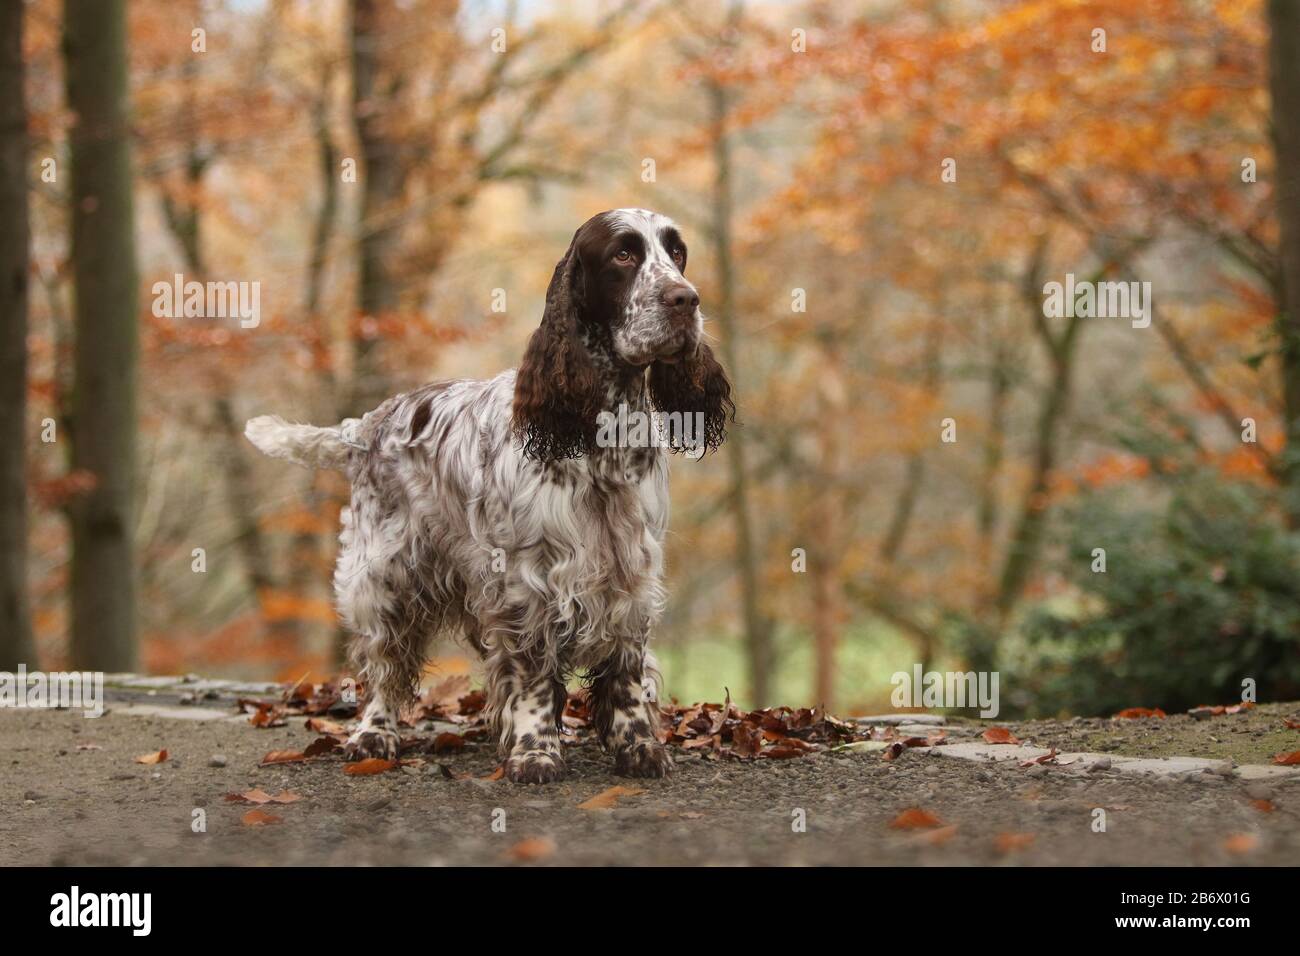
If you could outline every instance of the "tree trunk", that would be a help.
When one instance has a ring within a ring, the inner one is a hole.
[[[1021,513],[1015,524],[997,592],[997,610],[1006,615],[1023,591],[1043,541],[1043,527],[1047,514],[1048,483],[1057,460],[1057,438],[1070,404],[1071,381],[1074,376],[1075,337],[1071,335],[1069,348],[1052,361],[1052,377],[1037,420],[1034,444],[1034,470],[1021,504]],[[1078,320],[1071,320],[1071,325],[1078,326]]]
[[[994,346],[988,380],[988,419],[984,440],[977,528],[978,554],[981,567],[991,567],[993,563],[994,541],[999,519],[999,502],[998,485],[1005,455],[1006,411],[1011,384],[1009,364],[1001,346]],[[977,604],[986,607],[989,589],[981,583]]]
[[[1278,304],[1279,338],[1282,344],[1282,369],[1286,422],[1286,452],[1284,456],[1285,504],[1291,527],[1300,527],[1300,5],[1293,0],[1270,0],[1268,10],[1271,34],[1269,46],[1270,82],[1275,163],[1277,211],[1280,229],[1279,260],[1281,300]]]
[[[392,130],[393,97],[401,82],[386,69],[381,54],[385,40],[391,33],[384,21],[396,15],[391,3],[384,0],[351,0],[351,52],[353,76],[353,112],[363,176],[358,249],[358,305],[362,316],[379,316],[398,309],[400,290],[397,268],[400,238],[397,217],[403,190],[404,175],[398,142]],[[352,386],[347,408],[342,409],[343,416],[359,416],[380,404],[388,395],[388,386],[376,354],[377,341],[362,328],[354,328]]]
[[[817,396],[820,464],[819,489],[812,502],[813,519],[807,572],[812,579],[809,594],[812,602],[810,616],[814,642],[815,666],[813,704],[832,712],[837,703],[835,689],[840,632],[843,623],[842,530],[849,510],[844,495],[840,426],[844,419],[845,389],[840,344],[828,332],[823,343],[821,362],[822,374]]]
[[[29,224],[27,202],[27,149],[22,44],[24,4],[14,2],[0,5],[0,446],[6,450],[0,458],[0,671],[14,672],[20,662],[33,670],[37,668],[27,591],[26,412],[26,393]]]
[[[894,565],[907,537],[924,482],[926,469],[924,450],[918,450],[910,455],[906,465],[904,479],[895,502],[894,509],[879,551],[882,561],[889,565]],[[927,330],[923,362],[922,383],[925,394],[934,394],[939,387],[942,329],[941,324],[946,306],[946,297],[942,296],[935,305],[936,318]]]
[[[73,467],[95,476],[95,488],[74,499],[69,508],[72,526],[71,598],[71,666],[92,670],[131,670],[137,663],[134,554],[132,546],[136,432],[136,381],[138,357],[137,293],[128,100],[126,0],[65,0],[63,37],[67,101],[74,122],[69,132],[71,167],[71,254],[74,280],[76,347],[73,407]]]
[[[762,613],[760,598],[759,563],[755,548],[748,489],[745,436],[742,428],[733,428],[728,436],[727,451],[731,488],[731,506],[736,529],[737,550],[736,561],[739,572],[752,707],[763,707],[769,703],[772,656],[770,623]],[[728,107],[727,91],[720,84],[711,81],[708,85],[712,114],[715,175],[713,202],[713,239],[717,270],[719,303],[715,318],[719,326],[722,352],[734,389],[742,395],[735,331],[735,283],[732,250],[731,156],[726,130]]]
[[[331,134],[329,122],[329,104],[330,68],[328,64],[322,70],[319,97],[314,109],[314,124],[320,166],[322,197],[313,232],[304,305],[307,320],[323,331],[326,327],[320,314],[325,285],[325,270],[337,215],[340,173],[338,152]],[[322,585],[327,578],[320,572],[328,549],[325,535],[314,527],[295,532],[289,554],[287,592],[302,604],[323,596]],[[303,506],[315,516],[333,496],[322,489],[319,473],[310,473],[306,480]],[[320,626],[301,611],[293,622],[301,647],[312,647]],[[335,394],[334,376],[329,368],[321,370],[322,392],[331,396]],[[336,663],[342,663],[337,653],[343,645],[342,640],[333,640]],[[346,498],[333,502],[338,507],[346,505]],[[343,630],[336,627],[333,634]]]

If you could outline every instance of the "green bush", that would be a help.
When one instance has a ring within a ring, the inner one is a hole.
[[[1108,714],[1129,706],[1158,706],[1168,711],[1241,700],[1242,680],[1253,677],[1260,701],[1300,698],[1300,534],[1287,530],[1268,493],[1257,487],[1196,473],[1177,479],[1164,506],[1156,510],[1124,509],[1111,493],[1093,493],[1065,515],[1068,541],[1064,572],[1083,597],[1067,610],[1040,608],[1026,616],[1023,631],[1025,650],[1003,685],[1013,707],[1035,713]],[[1092,571],[1095,548],[1105,548],[1106,573]]]

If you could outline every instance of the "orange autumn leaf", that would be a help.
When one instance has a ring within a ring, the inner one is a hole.
[[[249,718],[250,725],[261,728],[271,728],[285,726],[287,722],[283,717],[277,715],[272,707],[266,706],[257,709]]]
[[[241,818],[241,822],[243,825],[255,827],[274,825],[283,823],[283,818],[256,808],[245,813]]]
[[[1250,801],[1250,805],[1255,809],[1261,812],[1267,813],[1275,811],[1275,807],[1271,800],[1265,799],[1256,799]]]
[[[1257,837],[1251,834],[1239,833],[1228,837],[1222,842],[1223,849],[1232,854],[1239,855],[1248,853],[1255,849],[1259,842]]]
[[[958,827],[955,823],[935,829],[930,829],[917,835],[914,839],[918,843],[930,846],[938,846],[946,843],[956,834]]]
[[[345,765],[344,771],[346,775],[355,776],[375,775],[386,772],[397,766],[397,762],[393,760],[387,760],[380,758],[369,758]]]
[[[1274,755],[1274,764],[1285,765],[1295,765],[1300,764],[1300,751],[1292,751],[1292,752]]]
[[[266,754],[261,761],[261,765],[288,763],[304,762],[307,758],[303,752],[285,750],[283,751],[273,751]]]
[[[1036,839],[1036,834],[1022,833],[1002,832],[995,836],[994,845],[997,852],[1001,854],[1006,854],[1025,849],[1032,845]]]
[[[1134,719],[1151,717],[1160,718],[1164,718],[1167,716],[1165,712],[1158,708],[1133,707],[1122,710],[1113,716],[1117,718],[1122,719]]]
[[[1300,730],[1300,720],[1289,718],[1284,718],[1284,725],[1287,729]]]
[[[241,802],[257,804],[275,803],[284,804],[296,802],[302,799],[300,795],[289,791],[285,791],[273,796],[259,789],[255,789],[242,793],[227,793],[224,798],[228,802]]]
[[[910,808],[900,813],[888,826],[893,829],[901,829],[905,830],[934,828],[943,826],[943,822],[936,816],[924,810],[917,808]]]
[[[545,837],[533,837],[524,839],[516,843],[507,850],[505,855],[510,859],[522,862],[532,862],[546,858],[554,854],[556,850],[556,845],[552,839]]]
[[[1021,741],[1012,734],[1007,728],[1001,727],[991,727],[985,731],[982,735],[983,740],[990,744],[1019,744]]]
[[[586,810],[609,809],[613,808],[622,797],[634,796],[644,792],[642,788],[615,785],[579,804],[577,808]]]
[[[163,762],[168,759],[168,752],[165,748],[153,753],[142,755],[134,758],[136,763],[148,765],[155,765]]]
[[[504,766],[498,766],[494,771],[481,779],[489,781],[498,781],[502,779],[504,775]]]
[[[305,723],[306,729],[322,734],[346,734],[346,728],[341,724],[335,721],[317,717],[307,718]]]
[[[1019,766],[1023,768],[1041,764],[1056,764],[1058,754],[1055,747],[1052,747],[1049,752],[1027,760],[1020,762]]]
[[[1092,488],[1101,488],[1117,482],[1139,479],[1149,475],[1151,465],[1147,459],[1125,453],[1107,455],[1090,465],[1084,467],[1082,472],[1083,483]]]

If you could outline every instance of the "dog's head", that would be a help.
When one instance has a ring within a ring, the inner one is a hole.
[[[541,459],[572,458],[594,449],[598,417],[616,398],[615,385],[649,370],[651,400],[659,411],[704,415],[703,445],[712,450],[724,440],[727,421],[735,417],[728,380],[703,338],[697,289],[686,279],[687,249],[675,224],[667,217],[642,209],[622,209],[597,214],[578,229],[565,255],[556,266],[548,291],[542,325],[532,336],[517,374],[513,413],[513,426],[524,443],[525,453]]]

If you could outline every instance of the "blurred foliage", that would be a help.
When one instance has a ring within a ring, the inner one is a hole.
[[[733,698],[743,705],[828,703],[845,712],[887,709],[894,671],[1002,668],[1003,711],[1106,713],[1138,703],[1174,707],[1237,699],[1241,676],[1256,677],[1261,700],[1297,696],[1295,537],[1280,530],[1278,478],[1291,466],[1276,326],[1280,309],[1265,6],[1260,0],[914,3],[909,0],[711,4],[641,2],[493,7],[437,0],[384,3],[377,96],[355,103],[349,4],[178,0],[129,8],[141,282],[140,565],[142,659],[147,670],[300,679],[334,672],[336,635],[328,588],[346,482],[254,457],[237,423],[267,411],[325,423],[365,410],[348,395],[362,354],[393,393],[437,378],[486,377],[514,364],[541,317],[546,284],[576,225],[602,208],[645,205],[678,218],[692,246],[690,273],[736,386],[746,450],[674,464],[667,614],[655,637],[669,692],[683,700]],[[69,234],[62,183],[34,190],[29,426],[67,419]],[[68,534],[62,507],[85,477],[66,473],[61,447],[32,457],[31,577],[38,650],[49,667],[65,660]],[[32,156],[66,155],[58,6],[30,4],[25,44]],[[148,307],[152,282],[183,272],[263,283],[265,315],[259,327],[156,317]],[[1040,289],[1070,274],[1152,282],[1160,310],[1146,329],[1124,320],[1045,317]],[[361,180],[339,172],[361,152],[359,127],[373,116],[399,164],[388,203],[366,212]],[[392,309],[362,307],[362,241],[391,230]],[[768,700],[758,700],[745,647],[771,632]],[[200,17],[213,45],[196,58],[189,37]],[[1238,440],[1243,414],[1258,422],[1258,444]],[[1092,548],[1107,548],[1108,573],[1090,572]],[[487,41],[498,24],[510,38],[504,56]],[[1093,48],[1099,23],[1111,39],[1105,54]],[[207,571],[193,572],[194,548],[206,549]]]
[[[1284,529],[1272,494],[1254,483],[1229,481],[1200,469],[1171,477],[1171,493],[1162,507],[1138,508],[1112,495],[1091,492],[1066,512],[1069,557],[1065,573],[1085,597],[1073,608],[1038,607],[1025,618],[1023,655],[1006,681],[1014,703],[1033,713],[1109,714],[1130,706],[1157,706],[1169,711],[1240,700],[1243,679],[1253,678],[1260,700],[1293,699],[1300,694],[1300,533]],[[1092,570],[1095,547],[1107,550],[1106,572]]]

